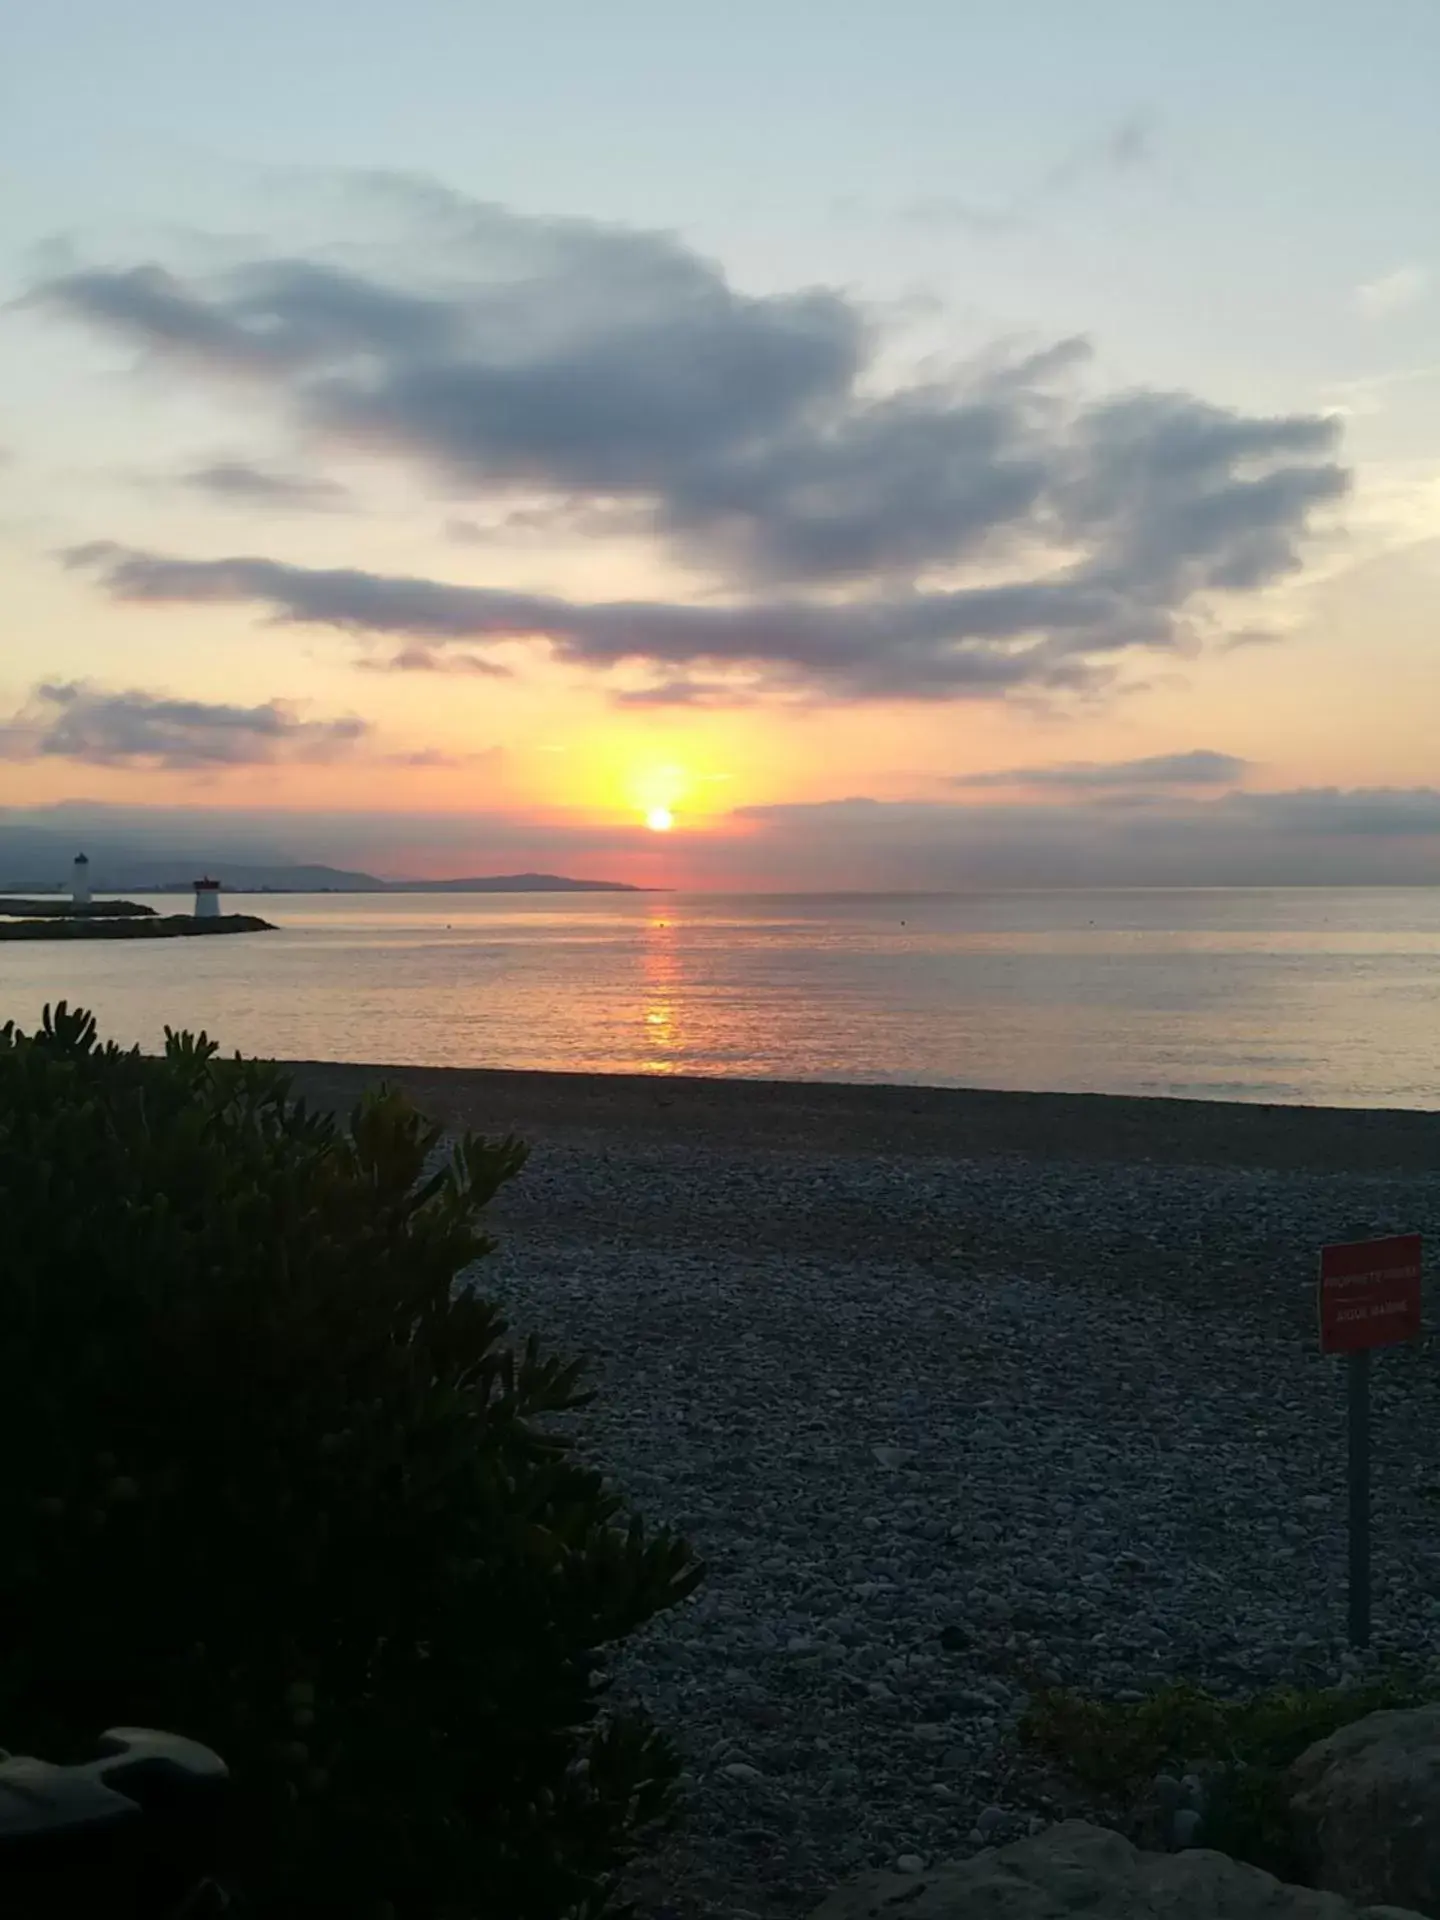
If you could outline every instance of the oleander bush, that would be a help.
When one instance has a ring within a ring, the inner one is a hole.
[[[180,1731],[219,1750],[236,1779],[232,1864],[250,1912],[539,1919],[608,1912],[639,1833],[666,1809],[676,1765],[661,1733],[606,1701],[605,1652],[691,1591],[699,1572],[684,1542],[631,1516],[554,1423],[584,1401],[578,1363],[508,1344],[501,1314],[456,1277],[490,1249],[482,1211],[526,1156],[518,1142],[467,1136],[452,1146],[395,1091],[366,1098],[345,1127],[297,1102],[280,1071],[168,1030],[163,1057],[99,1043],[94,1018],[60,1004],[36,1032],[0,1031],[0,1746],[57,1760],[88,1758],[102,1728],[123,1723]]]

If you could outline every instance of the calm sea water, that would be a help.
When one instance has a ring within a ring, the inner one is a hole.
[[[64,997],[96,1010],[108,1035],[154,1046],[166,1024],[206,1029],[227,1047],[291,1058],[1096,1091],[1322,1104],[1440,1108],[1440,887],[1431,889],[1106,891],[910,896],[298,896],[232,901],[278,922],[278,934],[186,942],[0,945],[0,1017],[33,1024],[46,1000]]]

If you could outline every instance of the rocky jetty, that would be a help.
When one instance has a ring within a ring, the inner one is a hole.
[[[202,918],[190,914],[163,916],[146,911],[135,917],[80,913],[7,919],[0,918],[0,941],[151,939],[275,931],[273,924],[255,915],[224,915]]]

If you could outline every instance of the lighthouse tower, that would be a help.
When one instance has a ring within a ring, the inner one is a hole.
[[[71,886],[71,899],[74,906],[84,906],[90,904],[92,898],[87,857],[83,851],[78,853],[73,864]]]
[[[194,883],[195,906],[194,911],[196,918],[219,918],[219,902],[220,882],[207,877],[198,879]]]

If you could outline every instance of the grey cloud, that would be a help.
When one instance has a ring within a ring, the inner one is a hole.
[[[1135,815],[1118,815],[1100,803],[1040,801],[1007,804],[887,801],[864,796],[829,802],[771,804],[738,809],[739,817],[819,834],[865,834],[887,841],[957,841],[973,836],[1035,834],[1052,837],[1082,836],[1098,829],[1111,836],[1128,835],[1174,845],[1187,834],[1217,831],[1239,835],[1261,828],[1297,845],[1301,840],[1440,839],[1440,788],[1400,789],[1298,789],[1285,791],[1228,793],[1209,799],[1179,797]]]
[[[520,538],[551,539],[577,537],[601,539],[636,537],[654,532],[654,514],[635,505],[598,501],[560,499],[508,510],[492,521],[482,522],[452,516],[443,529],[447,538],[461,546],[513,545]]]
[[[443,303],[384,288],[361,276],[309,261],[276,259],[257,263],[235,276],[225,297],[211,299],[155,262],[121,269],[94,268],[61,275],[39,285],[28,298],[31,305],[51,305],[159,353],[172,352],[229,373],[282,378],[318,363],[365,351],[423,351],[439,344],[452,323]]]
[[[256,603],[277,620],[405,641],[390,664],[432,666],[437,645],[541,639],[563,660],[601,668],[633,661],[661,669],[726,666],[747,668],[766,686],[806,685],[839,698],[946,698],[992,696],[1023,687],[1074,689],[1103,679],[1106,656],[1135,645],[1165,645],[1171,637],[1166,618],[1096,583],[1047,581],[832,604],[794,601],[725,606],[630,602],[591,603],[348,569],[307,569],[251,555],[197,562],[95,542],[69,551],[69,564],[96,571],[112,597],[149,604]]]
[[[1154,157],[1155,143],[1155,127],[1149,116],[1140,111],[1131,114],[1115,126],[1107,136],[1104,149],[1106,158],[1113,167],[1123,170],[1148,163]]]
[[[183,476],[184,484],[196,491],[236,505],[322,510],[338,508],[349,499],[349,491],[333,480],[272,470],[241,460],[222,460],[194,469]]]
[[[108,692],[83,681],[38,685],[26,706],[0,725],[0,759],[62,758],[91,765],[147,764],[170,768],[198,768],[301,761],[328,761],[353,749],[370,731],[366,723],[356,718],[306,721],[280,700],[249,707],[174,698],[139,690]]]
[[[1014,803],[881,802],[870,798],[741,809],[769,862],[806,875],[807,886],[878,884],[893,887],[1035,886],[1356,885],[1387,883],[1421,885],[1433,881],[1440,849],[1440,789],[1228,793],[1210,799],[1154,796],[1151,805],[1115,810],[1107,795]]]
[[[217,307],[211,306],[163,267],[151,264],[119,269],[91,269],[60,275],[44,283],[31,297],[31,304],[51,304],[101,328],[132,338],[155,351],[186,355],[227,369],[260,372],[278,364],[271,343]]]
[[[433,748],[384,755],[387,764],[422,769],[484,766],[495,766],[502,757],[500,748],[492,748],[460,753]]]
[[[785,592],[843,585],[889,595],[977,562],[1032,592],[1061,572],[1067,590],[1108,594],[1126,631],[1144,624],[1165,633],[1199,593],[1256,589],[1294,569],[1315,512],[1345,492],[1332,420],[1246,417],[1185,394],[1135,393],[1095,404],[1074,390],[1080,341],[934,382],[881,383],[875,328],[853,299],[826,289],[750,297],[674,238],[583,223],[528,219],[408,184],[400,191],[443,223],[446,280],[412,288],[313,259],[257,259],[222,278],[187,284],[160,267],[74,273],[46,282],[35,299],[195,365],[268,383],[300,424],[414,460],[447,485],[494,503],[552,495],[569,532],[644,527],[727,586]],[[1110,165],[1132,163],[1144,140],[1123,126],[1109,137]]]
[[[997,770],[953,777],[951,785],[973,789],[1006,789],[1018,787],[1056,788],[1073,791],[1231,786],[1243,779],[1251,763],[1236,756],[1209,749],[1192,750],[1114,762],[1077,762]]]
[[[1254,810],[1269,823],[1293,833],[1324,837],[1338,835],[1359,839],[1440,836],[1440,792],[1432,788],[1352,790],[1321,788],[1252,796]]]
[[[1267,647],[1283,644],[1285,636],[1282,632],[1258,628],[1245,628],[1229,633],[1217,643],[1217,650],[1225,653],[1261,647]]]
[[[1076,144],[1049,166],[1036,183],[995,204],[986,204],[969,197],[945,193],[920,196],[900,208],[900,217],[922,226],[965,231],[984,238],[1005,235],[1035,225],[1048,206],[1092,180],[1134,172],[1148,165],[1155,158],[1156,130],[1152,117],[1138,110],[1123,117],[1093,137]]]
[[[1345,473],[1325,458],[1335,443],[1334,422],[1312,416],[1244,417],[1180,394],[1137,393],[1106,401],[1088,410],[1077,426],[1071,468],[1056,488],[1062,523],[1091,543],[1093,575],[1113,578],[1165,604],[1205,590],[1250,590],[1283,576],[1300,564],[1294,535],[1314,509],[1341,498],[1348,484]]]
[[[748,704],[754,697],[747,690],[731,683],[700,680],[686,677],[669,678],[646,687],[617,690],[611,697],[616,706],[639,708],[728,708]]]
[[[1063,193],[1097,176],[1130,172],[1148,164],[1155,156],[1155,127],[1151,115],[1135,110],[1105,128],[1095,137],[1077,144],[1048,170],[1042,181],[1042,193]]]
[[[470,674],[493,678],[510,678],[511,670],[503,664],[485,659],[478,655],[438,650],[432,646],[409,644],[387,657],[361,657],[355,664],[362,669],[379,672],[418,672],[461,675]]]
[[[179,350],[226,372],[269,375],[288,388],[303,417],[365,440],[410,451],[479,486],[538,484],[581,492],[662,493],[684,467],[721,457],[847,390],[862,368],[865,327],[859,311],[838,295],[816,292],[755,299],[736,294],[715,269],[662,238],[512,218],[484,232],[485,266],[520,271],[515,280],[477,278],[463,293],[411,294],[318,262],[280,259],[254,262],[213,292],[186,286],[159,267],[71,274],[49,281],[35,297],[161,350]]]
[[[661,522],[688,552],[719,559],[730,573],[772,582],[853,580],[886,575],[913,576],[932,564],[983,552],[988,541],[1034,522],[1051,478],[1047,450],[1032,433],[1026,414],[1029,393],[984,392],[959,400],[938,389],[914,389],[893,398],[854,404],[822,433],[806,429],[728,451],[678,474],[660,508]]]

